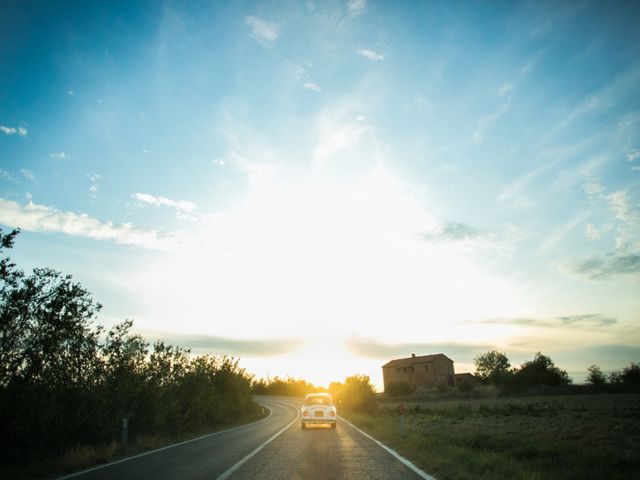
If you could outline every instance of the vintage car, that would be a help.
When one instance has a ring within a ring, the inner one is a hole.
[[[310,425],[327,425],[335,429],[337,414],[331,395],[327,393],[315,393],[306,395],[304,403],[301,409],[301,425],[303,429]]]

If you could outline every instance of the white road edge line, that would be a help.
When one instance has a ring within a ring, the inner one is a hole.
[[[436,480],[434,477],[426,473],[416,466],[410,461],[400,455],[395,451],[374,438],[365,432],[361,430],[350,422],[342,417],[339,416],[340,419],[349,425],[357,431],[377,444],[394,457],[413,471],[423,479],[428,480]]]
[[[199,437],[173,444],[153,450],[139,454],[101,465],[87,469],[59,478],[58,480],[64,480],[83,475],[88,473],[132,460],[159,452],[165,450],[200,440],[232,431],[245,428],[260,423],[269,419],[272,414],[272,410],[265,407],[269,410],[269,414],[265,417],[259,420],[247,424],[208,434],[203,435]]]
[[[267,445],[298,421],[300,417],[300,411],[295,407],[287,403],[274,401],[274,403],[279,403],[290,407],[296,409],[298,414],[294,420],[286,426],[276,433],[263,443],[239,461],[218,477],[217,476],[217,480],[225,480],[239,469],[240,467],[254,456]]]

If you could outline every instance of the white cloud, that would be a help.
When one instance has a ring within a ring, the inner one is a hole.
[[[316,136],[316,143],[313,153],[313,162],[318,166],[322,166],[331,161],[339,161],[344,164],[359,165],[373,165],[380,159],[380,145],[375,135],[373,127],[366,122],[361,114],[357,113],[359,107],[358,102],[353,102],[346,100],[335,105],[326,107],[317,115],[314,125],[314,129]]]
[[[610,194],[606,198],[610,207],[618,221],[616,232],[616,247],[618,252],[640,252],[640,212],[635,208],[627,191],[618,191]]]
[[[383,54],[375,52],[375,51],[368,49],[358,49],[360,50],[356,50],[356,53],[366,58],[371,61],[381,61],[385,58]]]
[[[50,155],[51,158],[60,159],[62,159],[69,158],[67,154],[66,153],[61,151],[62,152],[55,152],[51,154]]]
[[[587,239],[592,240],[598,240],[601,236],[601,231],[594,224],[590,223],[588,223],[585,228],[585,232]]]
[[[626,154],[627,161],[632,162],[639,158],[640,158],[640,149],[635,149],[630,151]]]
[[[592,180],[591,181],[585,182],[582,186],[583,191],[588,195],[591,196],[596,195],[603,192],[604,191],[604,187],[598,181]]]
[[[35,180],[35,177],[33,173],[29,170],[25,169],[21,169],[21,172],[23,176],[29,180]]]
[[[498,95],[501,97],[508,95],[513,89],[514,88],[514,84],[505,84],[501,86],[498,90]]]
[[[16,134],[23,137],[26,137],[28,132],[26,128],[22,127],[18,127],[17,129],[13,127],[8,127],[1,125],[0,126],[0,131],[7,135],[12,135]]]
[[[67,92],[69,96],[71,96],[75,95],[75,91],[73,90],[68,90],[68,92]]]
[[[18,227],[26,231],[41,232],[55,232],[73,236],[113,242],[120,244],[137,246],[150,249],[169,250],[176,248],[180,242],[180,237],[173,235],[160,235],[156,230],[146,230],[137,228],[130,224],[114,224],[110,222],[102,222],[85,214],[79,214],[61,211],[53,207],[35,204],[30,202],[25,206],[8,200],[0,199],[0,223],[13,227]]]
[[[347,10],[350,16],[357,16],[363,13],[366,9],[367,4],[366,0],[347,0]]]
[[[4,178],[4,179],[17,183],[19,183],[17,179],[10,174],[10,173],[2,169],[0,169],[0,179]]]
[[[264,20],[256,16],[249,16],[244,19],[251,30],[251,37],[253,38],[263,45],[268,46],[275,42],[279,36],[279,28],[275,23]]]
[[[482,143],[485,138],[485,131],[508,111],[510,107],[510,98],[507,98],[504,104],[502,104],[500,108],[493,113],[487,115],[476,122],[476,129],[472,135],[471,139],[473,143]]]
[[[317,92],[319,92],[322,90],[320,86],[315,83],[311,82],[307,82],[303,84],[303,88]]]
[[[145,203],[154,206],[164,206],[177,209],[185,212],[192,213],[196,210],[197,206],[195,203],[183,200],[177,201],[162,196],[158,196],[142,193],[132,193],[132,198],[142,203]]]

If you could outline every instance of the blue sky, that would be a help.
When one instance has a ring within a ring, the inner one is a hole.
[[[0,13],[0,225],[24,230],[12,255],[24,267],[48,265],[74,275],[105,305],[99,321],[108,325],[133,317],[140,332],[193,347],[196,352],[236,354],[257,375],[300,374],[320,383],[359,370],[379,381],[379,366],[393,356],[442,351],[455,359],[458,370],[470,370],[474,355],[492,347],[506,351],[516,364],[543,350],[578,379],[591,363],[616,369],[640,357],[640,38],[636,2],[361,2],[3,2]],[[329,353],[336,363],[326,372],[309,366],[308,358]]]

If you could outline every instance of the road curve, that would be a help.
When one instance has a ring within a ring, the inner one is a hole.
[[[374,442],[340,419],[336,429],[324,428],[301,429],[299,419],[299,401],[280,397],[257,397],[257,401],[271,410],[271,415],[266,419],[241,427],[211,435],[197,440],[162,449],[125,460],[75,474],[64,478],[93,479],[189,479],[288,479],[415,479],[422,478]]]

